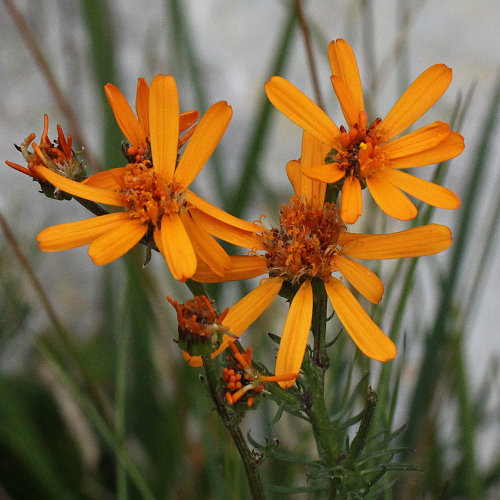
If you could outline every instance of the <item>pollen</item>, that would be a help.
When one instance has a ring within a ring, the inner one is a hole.
[[[334,256],[338,253],[337,241],[340,234],[345,229],[334,204],[327,203],[320,209],[315,208],[306,199],[294,197],[289,205],[283,205],[280,210],[280,227],[267,230],[261,236],[264,246],[269,275],[273,277],[283,277],[293,283],[300,283],[307,279],[318,277],[325,280],[336,270],[333,265]]]
[[[162,215],[168,214],[177,214],[184,210],[186,204],[184,200],[184,188],[174,183],[168,183],[160,182],[154,170],[148,164],[140,163],[129,164],[125,169],[125,173],[121,181],[121,192],[123,196],[126,208],[131,218],[138,219],[144,223],[149,223],[156,227],[160,227]]]
[[[384,168],[387,162],[382,146],[384,139],[379,129],[381,119],[377,118],[368,129],[357,123],[348,131],[343,126],[339,127],[341,132],[340,141],[344,150],[336,152],[336,155],[329,154],[324,161],[338,163],[345,171],[347,176],[356,176],[363,183],[365,177],[375,172]],[[367,122],[360,117],[360,123]]]

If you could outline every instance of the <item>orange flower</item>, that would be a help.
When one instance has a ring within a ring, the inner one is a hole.
[[[221,346],[213,355],[217,355],[246,330],[264,311],[285,285],[295,291],[282,334],[275,370],[277,376],[298,372],[301,366],[311,325],[313,306],[313,283],[323,283],[334,310],[350,336],[363,353],[379,362],[395,358],[396,346],[370,318],[343,282],[343,277],[369,301],[375,304],[381,300],[384,288],[380,279],[356,259],[388,259],[429,255],[445,250],[452,242],[450,230],[445,226],[432,224],[386,235],[353,234],[347,231],[333,204],[323,202],[325,194],[324,183],[309,180],[302,172],[325,156],[325,145],[304,131],[301,160],[290,162],[286,168],[296,193],[290,204],[282,207],[279,227],[261,231],[259,248],[265,253],[231,257],[232,266],[222,279],[203,265],[197,271],[193,278],[202,282],[238,280],[268,274],[269,278],[262,280],[257,288],[231,307],[223,323],[233,335],[225,335]],[[199,365],[201,360],[184,355],[191,365]],[[294,380],[278,382],[283,387],[290,387]]]
[[[106,264],[123,255],[143,238],[152,234],[157,247],[163,255],[174,277],[183,282],[194,274],[199,262],[205,263],[215,274],[222,275],[231,263],[227,254],[211,235],[238,245],[252,246],[257,225],[236,218],[205,201],[188,189],[216,147],[231,120],[232,108],[225,102],[218,102],[209,108],[197,126],[182,156],[178,162],[179,126],[179,103],[175,80],[170,76],[158,75],[153,80],[149,94],[149,124],[151,159],[98,173],[81,183],[68,180],[42,166],[35,167],[36,173],[55,186],[68,193],[98,203],[123,207],[125,211],[77,222],[50,227],[42,231],[37,238],[41,250],[58,251],[89,244],[89,254],[95,264]],[[145,118],[136,119],[134,115],[125,120],[126,114],[115,102],[114,108],[124,129],[135,147],[144,137],[134,137],[131,131],[140,128],[145,131]],[[138,112],[139,117],[144,116],[144,110]]]
[[[33,142],[35,138],[35,134],[31,133],[20,146],[15,146],[22,154],[26,161],[28,166],[27,168],[12,162],[6,161],[7,165],[39,181],[42,181],[42,187],[44,187],[43,179],[36,172],[36,166],[45,166],[49,169],[69,179],[79,180],[85,176],[85,171],[80,161],[78,161],[72,149],[72,139],[71,135],[65,137],[60,125],[57,125],[58,137],[54,144],[48,137],[49,118],[45,113],[44,118],[44,126],[39,146]],[[33,148],[33,152],[28,151],[31,144]]]
[[[294,122],[317,138],[330,149],[326,156],[303,172],[309,177],[329,183],[341,182],[341,216],[345,223],[354,223],[362,212],[361,190],[366,186],[379,207],[387,214],[401,220],[413,219],[417,214],[417,209],[403,192],[439,208],[454,209],[460,205],[460,199],[448,189],[405,173],[401,169],[431,164],[450,159],[460,154],[464,149],[463,136],[450,130],[449,124],[437,121],[402,137],[396,138],[426,112],[443,94],[451,82],[452,70],[442,64],[432,66],[419,76],[402,96],[383,120],[378,117],[369,127],[364,105],[360,77],[354,53],[348,43],[341,39],[329,43],[329,59],[333,74],[331,78],[334,90],[340,102],[349,130],[337,126],[318,106],[285,79],[275,76],[266,83],[266,92],[273,105]]]

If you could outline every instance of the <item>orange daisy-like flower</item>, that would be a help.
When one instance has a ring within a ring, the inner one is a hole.
[[[68,193],[98,203],[123,207],[125,212],[113,213],[82,221],[50,227],[42,231],[37,238],[41,250],[58,251],[89,244],[89,254],[95,264],[102,265],[111,262],[124,254],[148,234],[152,234],[156,245],[164,257],[174,277],[182,282],[193,276],[200,261],[218,275],[222,275],[231,265],[228,255],[211,235],[238,245],[251,246],[255,238],[254,232],[260,228],[254,224],[235,218],[207,202],[188,189],[216,147],[231,120],[232,108],[225,102],[218,102],[209,108],[197,126],[182,156],[178,162],[179,128],[179,104],[176,83],[172,76],[157,75],[153,80],[149,94],[149,136],[151,159],[98,173],[82,183],[71,181],[42,166],[35,167],[36,173],[55,186]],[[140,143],[131,132],[135,127],[144,130],[145,118],[137,119],[115,105],[114,110],[131,143],[136,147]]]
[[[312,165],[317,165],[325,153],[325,145],[305,131],[303,142],[301,160],[290,162],[286,168],[296,193],[290,204],[282,207],[279,227],[261,231],[259,248],[264,253],[232,257],[232,268],[226,272],[223,280],[204,266],[198,269],[193,279],[203,282],[237,280],[268,274],[269,278],[262,280],[258,287],[232,307],[224,323],[234,336],[225,335],[220,349],[212,355],[220,353],[254,321],[280,292],[285,283],[296,290],[283,330],[275,370],[277,376],[298,372],[301,366],[311,325],[313,309],[313,282],[323,283],[334,310],[346,330],[361,351],[375,360],[386,361],[395,358],[396,346],[371,319],[343,282],[343,277],[369,301],[375,304],[381,300],[384,288],[380,278],[356,260],[361,259],[388,259],[429,255],[445,250],[452,242],[451,231],[445,226],[432,224],[386,235],[355,234],[347,232],[334,204],[324,203],[325,190],[324,183],[309,180],[302,172]],[[200,364],[200,359],[185,356],[192,365]],[[293,385],[293,380],[278,382],[283,388]]]
[[[447,89],[452,80],[452,70],[443,64],[432,65],[416,79],[383,120],[378,118],[369,126],[364,106],[362,89],[357,63],[352,49],[346,41],[340,39],[329,44],[329,58],[332,71],[332,85],[341,105],[349,130],[338,126],[311,100],[285,79],[275,76],[266,83],[266,92],[273,105],[294,122],[317,138],[330,149],[326,156],[303,172],[311,178],[330,183],[342,182],[341,199],[341,216],[345,223],[354,223],[362,212],[361,190],[366,186],[379,207],[388,215],[401,220],[413,219],[417,214],[417,209],[403,192],[439,208],[454,209],[460,205],[460,200],[452,191],[404,172],[400,169],[427,165],[454,158],[462,152],[464,147],[463,136],[450,130],[449,124],[437,121],[404,136],[396,138],[434,105]]]

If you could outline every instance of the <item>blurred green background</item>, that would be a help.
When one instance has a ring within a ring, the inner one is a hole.
[[[0,241],[0,498],[98,498],[246,498],[247,489],[239,458],[216,415],[197,370],[185,366],[175,342],[176,326],[166,294],[181,302],[190,297],[188,289],[173,281],[159,257],[142,270],[144,251],[140,248],[105,268],[94,267],[83,248],[56,254],[41,253],[36,246],[35,235],[50,224],[82,219],[89,214],[74,202],[55,202],[38,194],[38,185],[4,165],[0,185],[0,207],[5,225]],[[442,168],[424,167],[417,174],[442,180],[463,199],[457,213],[422,208],[417,222],[448,223],[454,232],[455,246],[438,256],[373,267],[385,281],[387,293],[372,315],[399,344],[398,359],[382,368],[359,358],[348,341],[333,359],[326,390],[330,390],[332,410],[338,409],[339,395],[353,388],[364,373],[380,395],[375,432],[407,426],[396,439],[406,450],[404,459],[423,470],[392,477],[370,495],[375,498],[497,498],[500,494],[498,336],[500,183],[498,109],[500,97],[497,23],[500,7],[496,1],[461,2],[383,1],[357,0],[349,2],[302,1],[326,110],[340,124],[344,122],[329,81],[327,42],[342,36],[355,48],[371,118],[384,115],[404,90],[425,68],[440,61],[454,68],[454,81],[443,98],[418,124],[451,120],[466,139],[466,152]],[[103,84],[113,81],[133,103],[137,78],[170,72],[177,80],[182,111],[197,108],[202,114],[214,101],[227,100],[235,112],[227,133],[195,184],[196,192],[236,215],[253,220],[266,212],[268,224],[278,219],[278,206],[292,194],[284,169],[286,162],[300,155],[300,129],[270,107],[263,90],[265,80],[277,73],[313,97],[311,74],[294,1],[260,0],[250,2],[157,0],[3,0],[0,21],[0,128],[1,158],[21,163],[22,157],[13,147],[34,131],[40,138],[44,112],[50,116],[50,137],[54,137],[57,123],[74,136],[75,149],[81,149],[90,172],[122,165],[121,134],[104,97]],[[304,467],[283,457],[296,453],[306,461],[318,458],[306,426],[292,416],[272,424],[277,405],[267,400],[245,419],[245,428],[258,442],[279,438],[278,453],[263,464],[262,472],[269,498],[283,498],[280,488],[306,486]],[[256,348],[260,359],[273,366],[274,349],[265,332],[280,333],[286,305],[278,302],[242,339]],[[247,283],[210,288],[220,309],[234,304],[251,285]],[[359,231],[380,232],[408,227],[373,216],[361,219]],[[349,366],[355,363],[356,375],[348,379]]]

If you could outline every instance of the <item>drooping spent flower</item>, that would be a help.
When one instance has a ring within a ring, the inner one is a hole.
[[[259,252],[253,251],[248,255],[231,257],[232,266],[222,279],[214,274],[205,266],[199,268],[193,278],[201,282],[214,282],[248,278],[268,274],[257,287],[231,308],[239,311],[238,328],[233,329],[230,321],[225,322],[234,336],[226,335],[220,348],[212,356],[219,354],[261,315],[275,297],[287,287],[293,297],[281,338],[275,369],[276,375],[295,373],[300,370],[312,321],[314,286],[324,286],[334,311],[350,336],[364,354],[378,361],[385,361],[395,358],[396,346],[371,319],[345,284],[344,279],[369,301],[375,304],[381,300],[384,288],[380,278],[356,260],[363,259],[389,259],[436,254],[452,244],[451,231],[445,226],[432,224],[395,233],[382,235],[357,234],[348,232],[334,204],[323,203],[325,192],[319,181],[312,181],[303,174],[303,170],[316,163],[324,154],[325,146],[312,135],[304,132],[301,161],[289,162],[287,169],[296,193],[288,205],[281,206],[279,226],[261,230]],[[185,356],[192,365],[200,364],[200,359]],[[293,386],[293,381],[278,382],[283,387]]]
[[[180,159],[178,161],[179,131],[179,103],[176,83],[172,76],[157,75],[153,80],[149,94],[149,124],[151,159],[98,173],[82,183],[71,181],[40,165],[35,168],[36,173],[55,186],[68,193],[98,203],[121,207],[125,210],[82,221],[50,227],[42,231],[37,238],[41,250],[58,251],[89,244],[89,255],[96,265],[107,264],[123,255],[143,238],[154,241],[176,279],[183,282],[194,275],[199,262],[203,262],[215,273],[221,275],[230,267],[230,259],[225,251],[212,235],[237,245],[251,246],[258,226],[232,216],[199,197],[188,188],[211,155],[228,126],[232,113],[231,107],[223,100],[211,106],[198,124]]]
[[[450,130],[449,124],[437,121],[401,137],[397,137],[431,108],[447,89],[452,80],[452,70],[443,64],[437,64],[424,71],[412,84],[383,119],[377,118],[370,124],[365,110],[361,82],[355,55],[348,43],[340,39],[329,44],[329,57],[332,73],[331,80],[349,129],[339,127],[311,100],[285,79],[275,76],[266,83],[266,94],[276,108],[301,127],[330,148],[327,155],[316,164],[310,166],[303,171],[309,177],[329,183],[336,183],[341,190],[341,219],[348,224],[354,223],[362,212],[362,188],[367,187],[374,200],[385,213],[397,219],[406,220],[414,218],[417,214],[416,207],[403,192],[438,208],[455,209],[461,204],[459,198],[450,190],[406,173],[402,169],[432,164],[454,158],[464,150],[463,136]]]
[[[226,308],[219,316],[216,312],[211,301],[205,296],[196,296],[182,304],[180,304],[169,296],[167,299],[175,309],[177,313],[178,329],[178,342],[180,347],[191,355],[208,356],[220,346],[223,332],[229,329],[221,324],[228,312]]]
[[[67,195],[44,181],[43,177],[38,174],[36,170],[36,166],[44,166],[50,170],[68,179],[79,181],[83,179],[86,174],[83,166],[72,149],[72,139],[71,135],[65,136],[60,125],[57,125],[58,137],[53,143],[48,136],[49,120],[46,114],[44,116],[44,126],[39,145],[34,142],[36,135],[32,133],[16,148],[21,152],[27,164],[27,168],[12,162],[6,161],[7,165],[31,177],[40,183],[42,189],[47,196],[62,199],[69,198]],[[33,151],[28,150],[31,144]]]

